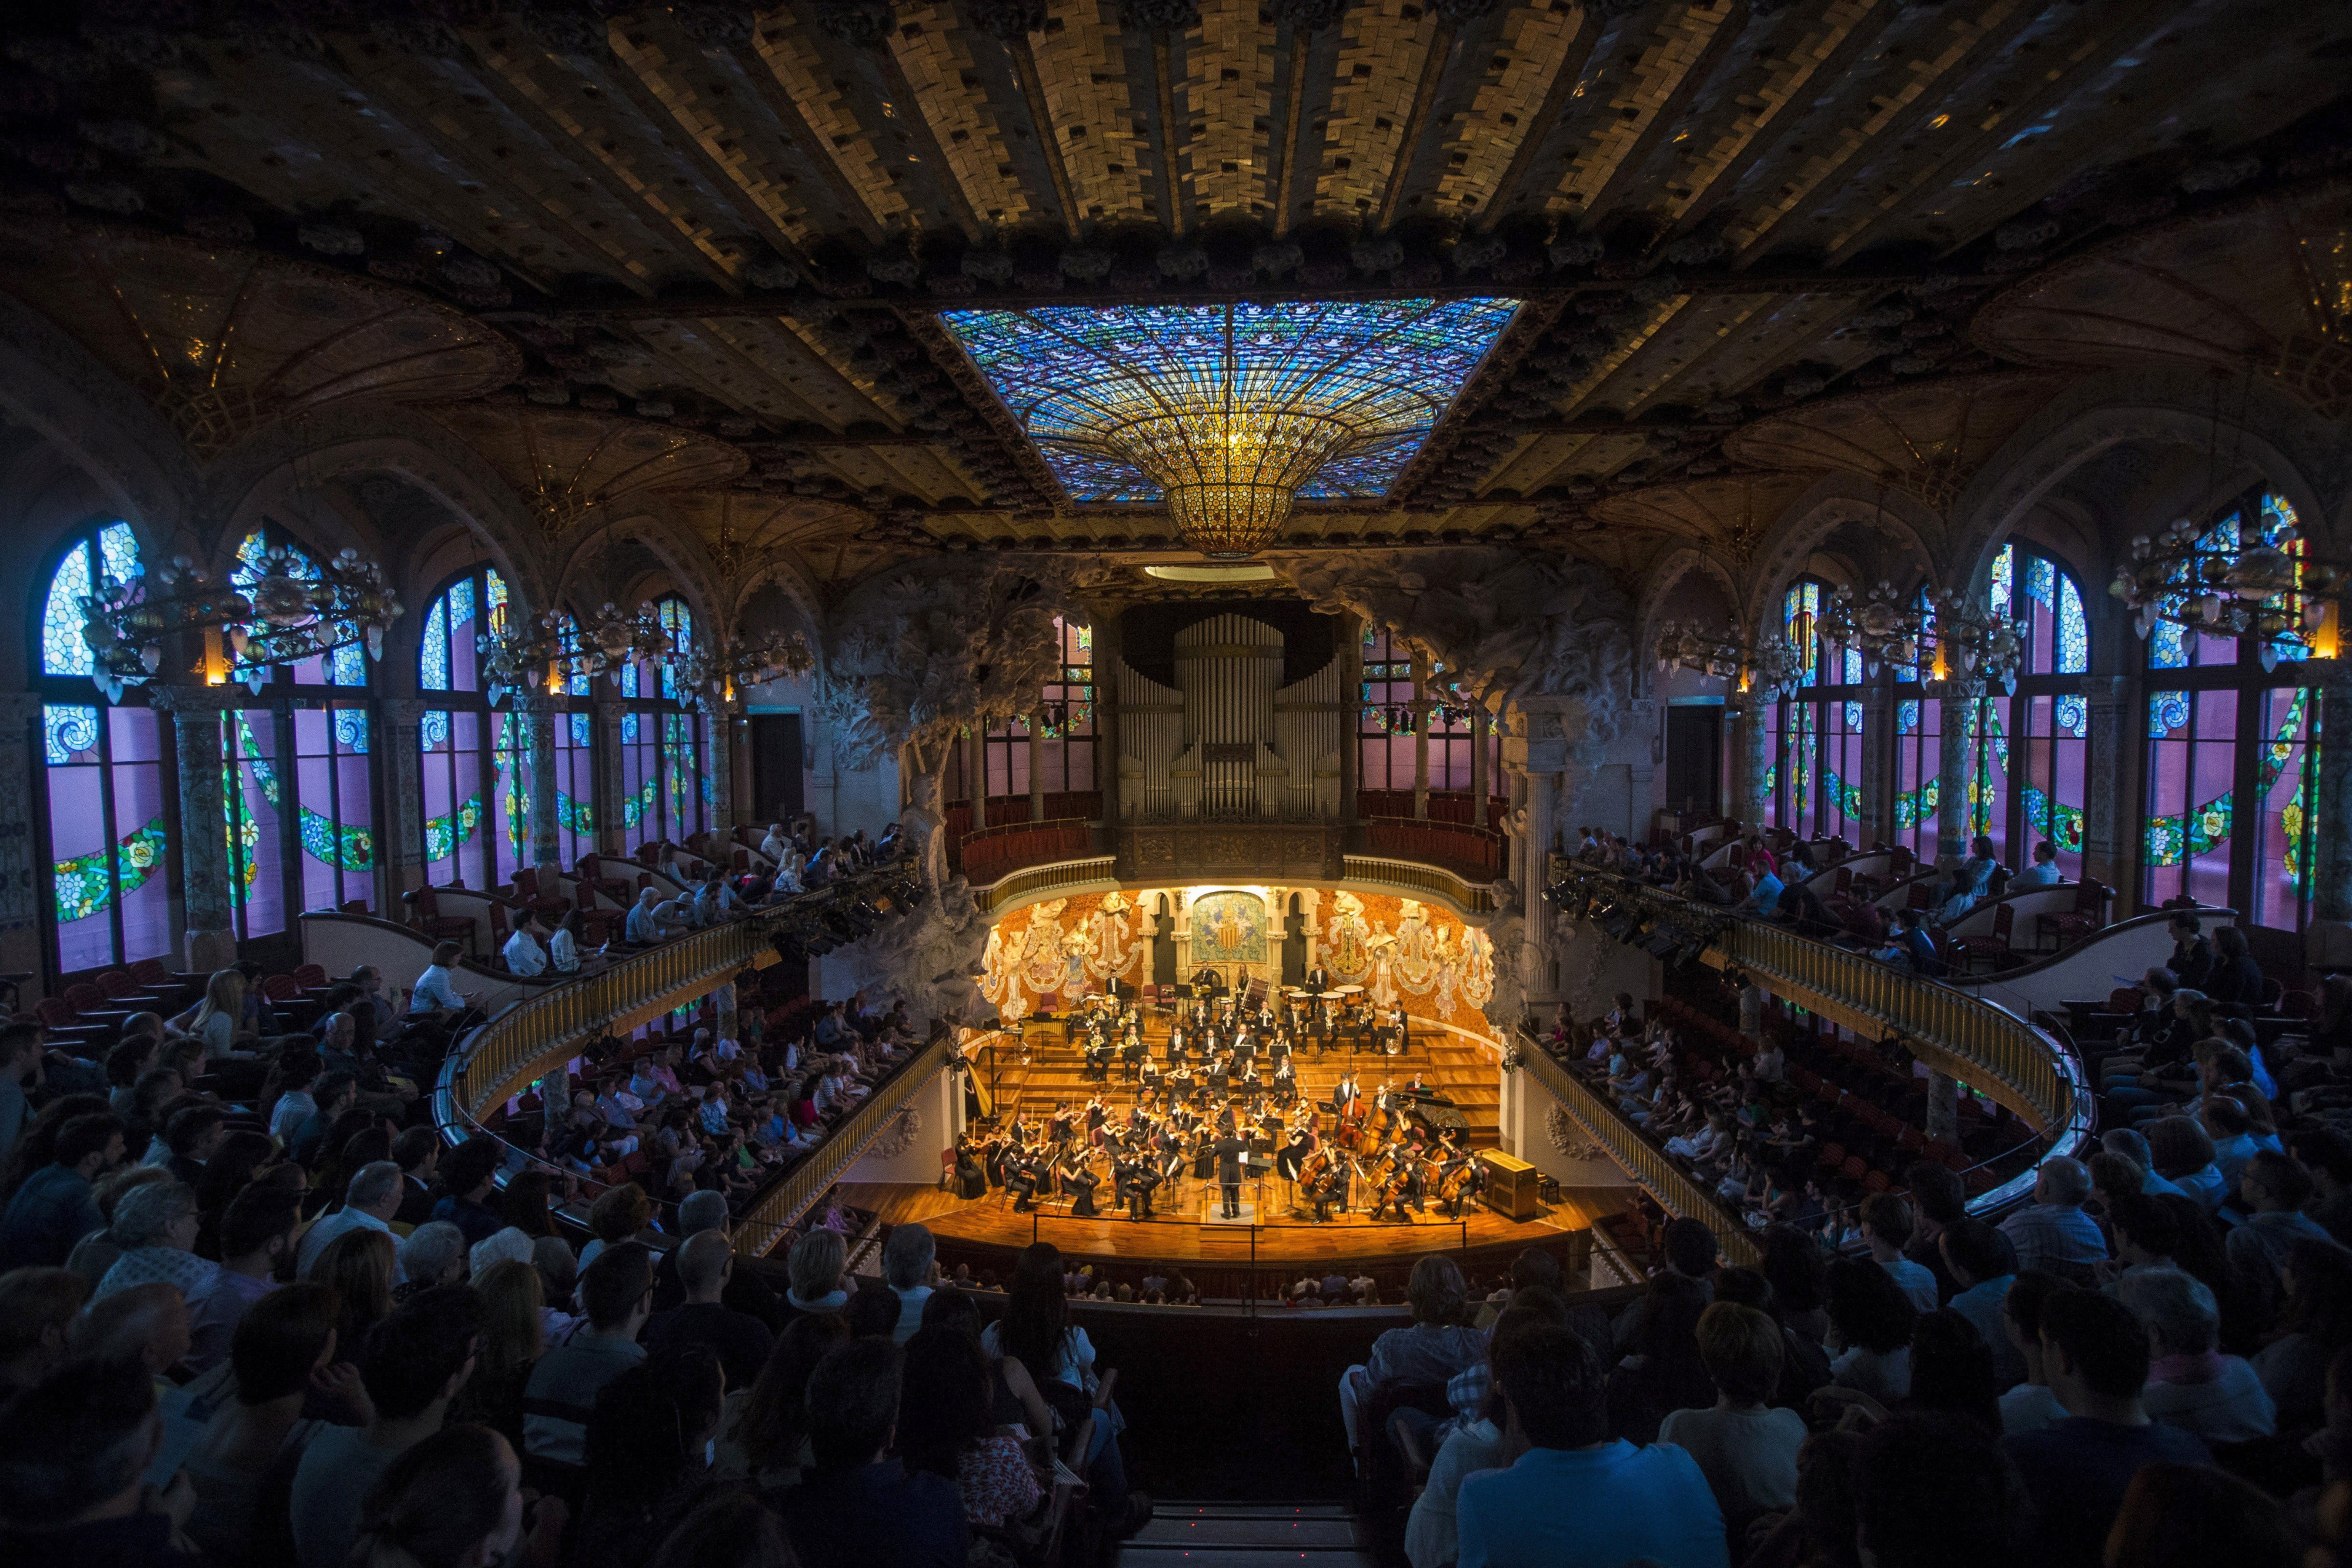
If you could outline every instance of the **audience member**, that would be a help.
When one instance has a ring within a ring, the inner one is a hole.
[[[1763,1512],[1790,1509],[1795,1505],[1799,1454],[1808,1433],[1803,1418],[1794,1410],[1769,1408],[1768,1403],[1779,1385],[1783,1360],[1780,1326],[1765,1312],[1719,1300],[1705,1309],[1696,1324],[1696,1344],[1718,1396],[1712,1408],[1683,1408],[1665,1417],[1657,1441],[1684,1448],[1698,1462],[1728,1526],[1737,1533]]]
[[[964,1568],[968,1541],[966,1520],[955,1483],[937,1473],[908,1469],[889,1454],[898,1423],[902,1352],[887,1336],[850,1340],[831,1352],[811,1374],[806,1396],[814,1470],[807,1481],[776,1495],[788,1534],[803,1568],[869,1568],[884,1563],[898,1568]]]

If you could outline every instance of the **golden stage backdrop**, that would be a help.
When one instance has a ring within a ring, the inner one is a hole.
[[[1316,889],[1227,887],[1130,888],[1045,900],[1011,912],[991,927],[983,959],[982,993],[1010,1020],[1101,988],[1109,977],[1137,987],[1150,980],[1152,932],[1172,936],[1181,919],[1189,935],[1189,962],[1279,977],[1285,936],[1316,929],[1314,957],[1345,984],[1361,985],[1379,1007],[1402,1003],[1411,1014],[1490,1034],[1481,1009],[1495,992],[1494,952],[1486,933],[1443,908],[1394,895]]]

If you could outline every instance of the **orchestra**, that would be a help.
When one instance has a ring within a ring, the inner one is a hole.
[[[1348,1212],[1382,1222],[1411,1223],[1435,1209],[1459,1220],[1482,1186],[1483,1172],[1450,1100],[1431,1091],[1419,1075],[1365,1083],[1352,1060],[1400,1056],[1410,1051],[1410,1023],[1402,1007],[1376,1008],[1359,988],[1291,989],[1277,1001],[1257,982],[1238,996],[1212,970],[1202,971],[1183,999],[1157,1009],[1167,1019],[1166,1047],[1157,1058],[1148,1047],[1145,1011],[1133,994],[1088,996],[1072,1011],[1066,1032],[1083,1061],[1089,1093],[1083,1105],[1058,1100],[1042,1126],[1025,1120],[1018,1104],[998,1132],[965,1135],[957,1142],[952,1182],[965,1198],[1001,1188],[1019,1214],[1060,1202],[1073,1218],[1107,1218],[1096,1196],[1108,1179],[1111,1212],[1139,1222],[1153,1218],[1155,1201],[1181,1210],[1188,1176],[1234,1218],[1242,1182],[1271,1176],[1289,1213],[1319,1223]],[[1300,1094],[1297,1051],[1312,1044],[1319,1056],[1344,1043],[1350,1060],[1328,1100],[1309,1102]],[[1121,1109],[1107,1100],[1114,1061],[1134,1098]]]

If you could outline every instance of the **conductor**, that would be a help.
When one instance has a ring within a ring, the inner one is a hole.
[[[1229,1135],[1219,1140],[1213,1147],[1218,1162],[1218,1179],[1221,1186],[1223,1207],[1222,1217],[1228,1219],[1241,1218],[1240,1197],[1243,1176],[1243,1158],[1247,1147],[1246,1142],[1238,1136]]]
[[[1330,975],[1327,969],[1319,966],[1307,971],[1305,977],[1304,989],[1310,994],[1318,994],[1330,989]]]

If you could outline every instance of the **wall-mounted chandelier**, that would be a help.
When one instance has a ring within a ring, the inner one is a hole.
[[[2332,566],[2300,559],[2301,534],[2292,523],[2282,524],[2245,544],[2221,528],[2201,530],[2183,517],[2155,535],[2134,538],[2130,560],[2119,566],[2109,591],[2134,612],[2134,627],[2144,641],[2161,622],[2216,638],[2256,637],[2263,669],[2274,670],[2284,647],[2298,648],[2307,655],[2328,615],[2340,576]]]
[[[1661,674],[1678,667],[1734,683],[1726,699],[1727,713],[1738,718],[1759,706],[1777,702],[1800,687],[1804,671],[1801,654],[1784,633],[1768,632],[1755,645],[1697,624],[1669,622],[1663,627],[1655,655]]]
[[[381,658],[383,633],[402,612],[402,605],[379,568],[349,548],[320,566],[295,550],[272,547],[255,557],[253,580],[243,586],[204,571],[184,557],[152,574],[117,580],[100,568],[90,593],[82,597],[83,639],[92,654],[92,681],[110,702],[119,701],[125,688],[147,682],[161,671],[165,638],[192,633],[201,641],[202,654],[193,671],[211,685],[240,679],[257,694],[276,667],[329,654],[346,646],[363,645],[371,658]]]
[[[1837,587],[1822,618],[1821,632],[1828,642],[1863,653],[1868,675],[1874,677],[1885,664],[1918,671],[1923,683],[1942,683],[1959,692],[1981,693],[1998,682],[2012,694],[2027,647],[2027,626],[2005,611],[1988,607],[1952,589],[1932,591],[1908,605],[1898,600],[1890,582],[1882,580],[1858,601],[1850,584]]]
[[[715,652],[694,650],[673,661],[674,680],[681,691],[700,690],[721,701],[731,700],[738,688],[759,685],[787,675],[802,675],[814,669],[814,658],[804,639],[798,633],[773,633],[755,643],[730,643]]]

